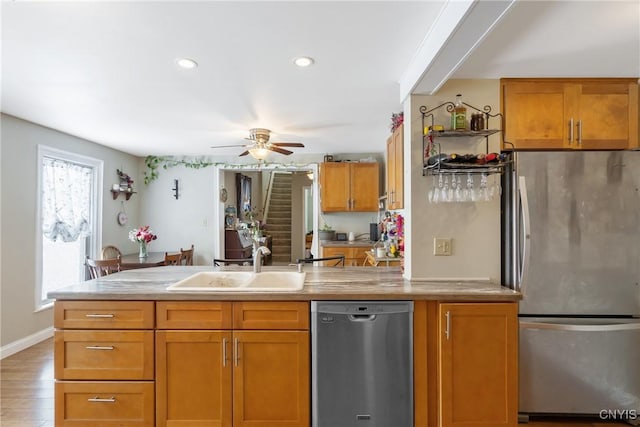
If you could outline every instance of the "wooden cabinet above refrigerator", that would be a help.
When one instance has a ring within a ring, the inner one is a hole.
[[[609,150],[638,148],[638,80],[630,78],[598,78],[584,79],[550,78],[546,79],[506,78],[501,80],[501,110],[504,117],[503,149],[524,149]]]

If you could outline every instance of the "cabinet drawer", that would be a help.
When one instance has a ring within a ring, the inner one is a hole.
[[[89,426],[112,427],[154,427],[154,386],[153,382],[55,382],[55,411],[56,427],[85,427]]]
[[[157,329],[231,329],[232,325],[232,302],[168,302],[160,301],[156,303],[157,323]]]
[[[154,331],[132,331],[126,330],[108,331],[56,330],[54,344],[55,348],[54,359],[55,379],[92,380],[154,380]]]
[[[54,324],[55,328],[76,329],[152,329],[154,325],[154,302],[149,301],[56,301],[54,307]]]
[[[309,306],[308,302],[235,302],[233,305],[233,329],[258,329],[309,330]]]

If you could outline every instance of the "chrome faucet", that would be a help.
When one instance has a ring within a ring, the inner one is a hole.
[[[253,255],[253,273],[260,273],[262,264],[262,255],[267,255],[272,252],[265,246],[259,246],[254,244]]]

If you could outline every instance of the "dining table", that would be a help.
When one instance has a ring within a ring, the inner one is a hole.
[[[148,252],[147,257],[139,257],[138,253],[125,254],[120,257],[121,270],[126,270],[160,266],[164,265],[165,252]]]

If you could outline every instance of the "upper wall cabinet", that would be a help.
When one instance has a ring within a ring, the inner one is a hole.
[[[379,168],[378,163],[327,162],[321,164],[320,175],[321,190],[320,191],[322,212],[377,212],[379,196]]]
[[[394,131],[387,141],[387,163],[386,174],[387,196],[387,207],[392,210],[403,209],[403,137],[404,125],[399,125]]]
[[[638,86],[637,79],[613,78],[611,79],[501,79],[501,110],[504,116],[503,149],[562,149],[595,150],[627,149],[638,147]]]

